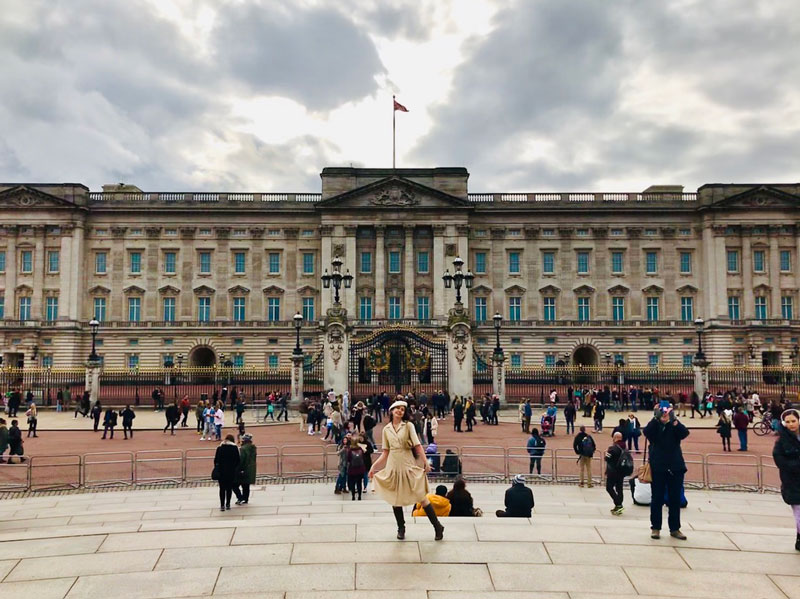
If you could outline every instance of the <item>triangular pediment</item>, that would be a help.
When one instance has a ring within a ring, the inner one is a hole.
[[[216,290],[206,285],[201,285],[194,288],[193,291],[195,294],[202,295],[211,295],[215,294]]]
[[[547,285],[540,288],[539,290],[540,294],[551,295],[559,294],[561,290],[557,287],[553,285]]]
[[[283,288],[273,285],[263,288],[263,293],[267,295],[280,295],[284,294],[285,290]]]
[[[180,289],[177,288],[171,285],[166,285],[159,288],[158,291],[160,294],[169,295],[176,295],[180,293]]]
[[[104,286],[100,285],[96,285],[89,289],[88,293],[92,295],[106,294],[110,294],[111,290]]]
[[[123,291],[126,294],[143,294],[145,293],[145,289],[135,285],[131,285],[124,288]]]
[[[753,287],[754,294],[755,293],[768,293],[771,289],[772,288],[768,285],[763,283]]]
[[[676,292],[683,294],[695,294],[698,292],[698,288],[690,284],[686,284],[676,289]]]
[[[492,293],[492,289],[490,287],[483,285],[479,285],[474,287],[470,290],[472,294],[476,294],[481,295],[485,294],[488,295]]]
[[[752,210],[754,208],[791,208],[796,209],[800,208],[800,196],[789,193],[768,185],[754,186],[739,193],[727,197],[711,204],[715,208],[739,208]]]
[[[515,284],[508,287],[504,290],[506,294],[523,294],[526,292],[526,288],[523,287]]]
[[[250,293],[250,289],[245,287],[241,285],[236,285],[229,288],[228,291],[231,294],[248,294]]]
[[[21,184],[11,187],[0,192],[0,208],[9,209],[22,209],[26,210],[37,209],[50,209],[55,208],[66,209],[83,209],[82,207],[54,195],[50,194],[28,185]]]
[[[315,294],[319,291],[314,287],[309,285],[305,285],[297,289],[296,293],[302,295],[306,295]]]
[[[659,294],[663,293],[664,289],[661,287],[657,285],[653,284],[646,287],[642,289],[642,292],[646,294]]]
[[[608,293],[614,295],[621,295],[629,293],[630,289],[624,285],[618,284],[608,288]]]
[[[330,208],[334,209],[351,208],[362,208],[371,210],[400,209],[451,209],[456,208],[473,209],[474,205],[466,200],[404,178],[399,176],[391,176],[365,186],[354,189],[329,198],[315,204],[317,208]]]
[[[573,289],[573,292],[578,295],[587,295],[595,293],[595,289],[589,285],[583,284]]]

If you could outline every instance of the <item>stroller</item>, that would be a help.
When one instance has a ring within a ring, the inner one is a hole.
[[[543,437],[548,436],[552,436],[553,419],[552,416],[545,414],[541,420],[541,434]]]

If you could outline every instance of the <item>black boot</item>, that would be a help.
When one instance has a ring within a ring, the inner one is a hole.
[[[444,526],[440,524],[434,510],[434,506],[430,503],[423,508],[428,518],[432,524],[434,528],[435,532],[435,540],[438,541],[443,539]]]
[[[800,533],[798,533],[797,536],[796,540],[795,549],[798,551],[800,551]]]
[[[405,537],[405,523],[403,511],[403,508],[399,506],[393,506],[393,509],[397,524],[397,539],[402,541]]]

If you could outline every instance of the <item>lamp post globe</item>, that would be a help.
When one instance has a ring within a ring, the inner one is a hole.
[[[92,344],[91,351],[89,357],[89,362],[95,362],[99,361],[99,357],[96,352],[96,337],[98,333],[100,325],[99,321],[95,318],[93,318],[89,321],[89,325],[92,338]]]

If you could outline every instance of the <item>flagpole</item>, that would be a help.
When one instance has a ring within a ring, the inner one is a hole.
[[[396,149],[395,151],[396,145],[396,126],[395,122],[396,120],[395,99],[395,95],[393,95],[393,107],[392,111],[393,117],[393,127],[392,160],[393,160],[392,165],[393,171],[396,167],[395,165]]]

